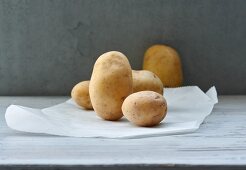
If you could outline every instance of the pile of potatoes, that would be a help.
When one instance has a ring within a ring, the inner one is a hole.
[[[101,55],[94,64],[94,66],[90,81],[83,81],[74,86],[71,93],[73,100],[79,105],[86,109],[94,109],[98,116],[105,120],[114,121],[119,120],[124,115],[128,120],[136,125],[148,127],[157,125],[165,118],[167,111],[167,103],[163,96],[163,84],[157,75],[152,72],[145,70],[136,71],[131,69],[130,63],[125,55],[117,51],[111,51]]]

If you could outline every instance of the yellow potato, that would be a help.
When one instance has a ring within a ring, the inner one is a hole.
[[[163,95],[163,85],[161,81],[158,76],[151,72],[146,70],[142,70],[138,71],[132,70],[133,82],[133,93],[141,91],[154,91],[162,95]]]
[[[89,88],[89,91],[92,104],[95,111],[100,117],[106,120],[111,120],[111,121],[120,119],[123,115],[121,109],[122,104],[125,98],[132,93],[132,74],[131,67],[128,60],[125,55],[119,52],[115,51],[111,51],[103,54],[97,60],[94,66]]]
[[[125,100],[122,106],[122,110],[125,117],[131,122],[139,126],[144,126],[148,127],[150,126],[154,126],[158,124],[165,118],[167,111],[167,106],[166,101],[163,96],[158,93],[151,91],[142,91],[140,92],[134,93],[128,96]]]
[[[89,85],[90,81],[83,81],[79,83],[74,86],[71,92],[71,96],[74,101],[80,106],[84,107],[86,109],[93,109],[90,98],[89,93]]]
[[[182,85],[183,79],[182,65],[181,64],[180,58],[177,52],[172,48],[168,46],[162,45],[155,45],[151,47],[145,52],[144,59],[143,68],[144,70],[148,70],[154,73],[160,78],[162,82],[165,87],[177,87]]]

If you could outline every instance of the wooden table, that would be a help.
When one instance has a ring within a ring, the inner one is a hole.
[[[123,139],[119,140],[113,139],[89,138],[78,138],[62,137],[24,133],[13,131],[6,126],[4,118],[5,109],[11,103],[40,108],[59,103],[67,99],[67,97],[0,97],[0,169],[75,169],[132,169],[150,169],[154,170],[159,169],[197,169],[201,170],[208,169],[234,169],[246,169],[246,96],[221,96],[211,115],[205,120],[200,129],[193,133],[182,135],[155,137],[136,139]]]

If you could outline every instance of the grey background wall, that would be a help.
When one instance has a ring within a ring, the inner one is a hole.
[[[0,95],[68,95],[73,85],[81,80],[89,79],[94,62],[99,55],[110,50],[119,50],[127,55],[134,69],[141,69],[144,51],[153,44],[160,43],[167,44],[174,47],[179,51],[182,60],[185,80],[185,85],[197,85],[206,90],[213,85],[217,87],[219,94],[246,94],[246,0],[206,0],[202,1],[192,0],[0,0]]]

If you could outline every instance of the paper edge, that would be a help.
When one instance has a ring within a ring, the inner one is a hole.
[[[210,87],[212,88],[208,88],[210,89],[206,91],[208,92],[204,93],[210,98],[213,103],[213,104],[217,104],[218,102],[218,98],[217,91],[215,87],[215,86]]]

